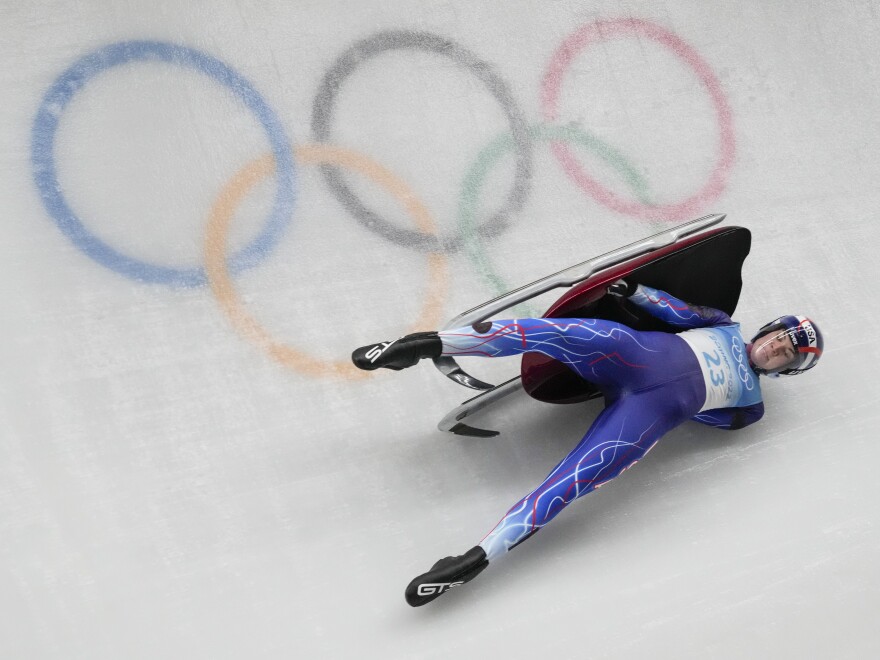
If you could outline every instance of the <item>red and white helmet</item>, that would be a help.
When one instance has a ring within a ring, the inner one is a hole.
[[[786,337],[790,340],[793,351],[793,356],[787,363],[771,370],[761,369],[752,364],[753,370],[757,373],[771,376],[800,374],[815,366],[822,354],[824,343],[822,335],[817,325],[806,316],[786,315],[778,318],[763,326],[754,336],[751,341],[754,349],[760,339],[769,339]]]

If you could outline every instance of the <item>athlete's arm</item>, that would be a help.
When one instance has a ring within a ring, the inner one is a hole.
[[[638,307],[674,327],[686,329],[724,325],[733,323],[729,316],[722,311],[713,308],[689,304],[666,292],[641,284],[633,286],[629,284],[626,298]]]
[[[693,420],[713,427],[728,430],[737,430],[749,425],[761,419],[764,413],[763,401],[752,405],[736,408],[722,408],[706,410],[693,417]]]

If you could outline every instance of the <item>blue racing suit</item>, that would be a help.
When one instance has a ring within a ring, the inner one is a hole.
[[[580,376],[600,387],[607,404],[578,444],[550,473],[538,487],[515,504],[480,543],[490,563],[526,539],[554,518],[567,504],[614,478],[644,456],[664,433],[690,419],[715,427],[734,430],[757,421],[764,414],[758,377],[750,367],[739,325],[722,311],[686,303],[661,291],[640,284],[627,300],[681,331],[676,333],[636,331],[619,323],[597,319],[536,318],[507,320],[440,332],[444,355],[501,357],[536,351],[562,362]]]

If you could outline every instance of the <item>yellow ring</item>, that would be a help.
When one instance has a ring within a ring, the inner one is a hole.
[[[367,373],[356,369],[349,360],[326,362],[310,356],[297,349],[278,342],[245,309],[232,281],[227,266],[227,239],[232,217],[244,197],[256,184],[274,173],[276,161],[270,153],[244,166],[234,175],[221,191],[210,212],[205,244],[205,264],[210,288],[233,325],[239,333],[265,350],[276,361],[289,368],[311,376],[328,376],[352,379],[364,377]],[[404,182],[382,166],[366,156],[344,148],[320,144],[313,144],[294,148],[295,159],[306,164],[330,164],[356,171],[380,185],[398,200],[414,220],[418,228],[425,232],[436,233],[436,226],[429,212]],[[432,253],[428,255],[430,285],[425,296],[419,322],[410,331],[434,329],[440,325],[442,306],[448,283],[447,261],[443,253]]]

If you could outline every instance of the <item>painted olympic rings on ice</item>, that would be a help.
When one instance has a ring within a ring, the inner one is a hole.
[[[206,269],[211,289],[223,309],[239,333],[263,348],[274,360],[288,367],[311,376],[332,376],[355,379],[370,375],[354,368],[350,361],[324,362],[277,341],[246,311],[236,291],[226,264],[226,246],[230,223],[235,211],[247,193],[259,182],[272,174],[275,164],[271,153],[242,168],[224,187],[214,204],[209,217],[204,250]],[[366,156],[350,150],[325,144],[298,146],[295,151],[297,161],[306,164],[330,164],[360,173],[379,185],[396,198],[413,219],[419,230],[427,234],[436,229],[432,216],[404,182],[382,166]],[[430,285],[425,296],[418,324],[407,332],[437,328],[442,320],[442,307],[448,284],[447,264],[445,254],[428,254]]]
[[[477,231],[482,236],[488,236],[505,228],[513,215],[522,208],[529,191],[532,172],[532,155],[527,123],[515,101],[506,82],[494,71],[491,65],[463,47],[448,39],[428,32],[395,30],[377,33],[355,43],[339,56],[324,76],[314,101],[311,128],[316,142],[332,142],[330,134],[335,105],[340,86],[358,67],[368,59],[392,50],[414,50],[440,55],[471,72],[483,83],[500,105],[508,120],[516,161],[514,180],[504,204]],[[395,243],[429,252],[443,251],[454,252],[461,248],[462,240],[460,236],[439,236],[422,231],[399,228],[364,205],[347,184],[337,169],[325,164],[321,169],[322,175],[335,196],[361,223]]]
[[[693,70],[709,93],[714,108],[720,131],[720,148],[717,162],[706,184],[692,196],[678,203],[652,206],[646,203],[624,200],[586,173],[570,149],[564,144],[553,144],[552,150],[566,172],[585,192],[610,209],[629,215],[646,219],[678,220],[695,215],[722,192],[734,159],[735,143],[731,110],[718,79],[710,67],[695,49],[671,32],[653,23],[634,18],[602,20],[584,25],[565,39],[552,57],[544,78],[542,88],[542,110],[545,121],[559,122],[559,96],[565,74],[575,57],[588,46],[617,37],[632,36],[648,38],[667,48],[681,59]]]
[[[731,111],[714,72],[695,50],[665,28],[637,19],[619,19],[586,24],[565,39],[556,51],[543,78],[541,109],[547,123],[529,127],[507,84],[488,63],[449,39],[426,32],[399,30],[378,32],[349,46],[324,75],[312,106],[311,129],[318,144],[296,148],[297,161],[318,165],[333,194],[358,221],[391,242],[427,252],[430,283],[417,329],[435,328],[441,320],[441,302],[448,284],[445,255],[466,246],[468,256],[497,293],[506,288],[483,251],[485,238],[504,229],[524,205],[531,185],[533,142],[548,142],[569,177],[600,203],[619,212],[642,218],[676,220],[694,215],[722,192],[735,155]],[[281,121],[249,81],[216,58],[184,46],[158,41],[128,41],[112,44],[79,58],[52,83],[39,106],[31,132],[31,157],[35,181],[44,206],[63,233],[90,258],[116,272],[139,281],[179,286],[196,286],[208,283],[237,330],[265,349],[277,361],[302,373],[357,378],[367,374],[353,370],[348,362],[323,362],[276,341],[242,306],[231,277],[264,258],[281,237],[291,215],[295,199],[294,153]],[[73,98],[86,84],[106,70],[131,62],[163,62],[198,71],[224,86],[255,115],[269,139],[270,153],[242,169],[227,183],[211,209],[205,245],[205,266],[179,269],[144,262],[114,249],[88,230],[64,198],[57,175],[55,145],[60,119]],[[397,49],[443,56],[477,77],[500,105],[510,130],[484,147],[463,178],[456,235],[439,236],[430,214],[401,180],[364,155],[328,143],[339,87],[366,60]],[[708,181],[698,193],[677,204],[652,205],[644,179],[616,150],[574,126],[557,125],[559,92],[568,66],[585,47],[607,39],[627,36],[646,37],[671,50],[691,67],[711,96],[720,129],[720,157]],[[253,185],[274,173],[278,182],[272,208],[257,238],[226,260],[228,226],[238,205]],[[368,209],[346,184],[340,169],[352,170],[366,176],[392,194],[415,220],[415,229],[400,228]],[[478,224],[475,212],[489,172],[503,156],[514,154],[515,176],[500,208]],[[573,145],[593,151],[623,178],[636,201],[622,199],[586,174],[572,152]]]
[[[126,41],[112,44],[81,57],[57,78],[46,93],[37,112],[32,130],[31,155],[36,184],[45,207],[62,232],[89,257],[116,272],[136,280],[178,286],[200,286],[206,283],[205,269],[201,267],[179,269],[148,263],[118,251],[89,231],[65,199],[59,184],[54,149],[56,135],[62,113],[80,89],[99,74],[111,68],[133,62],[165,62],[188,68],[208,76],[225,87],[254,113],[267,135],[277,166],[277,189],[271,212],[260,234],[231,258],[230,270],[234,273],[253,266],[262,260],[279,239],[290,218],[295,199],[294,168],[290,144],[282,122],[250,82],[218,59],[187,47],[160,41]]]
[[[504,294],[509,289],[491,263],[476,228],[476,212],[483,186],[488,175],[501,158],[515,148],[511,134],[502,134],[482,149],[464,177],[458,209],[458,227],[465,244],[467,254],[477,270],[490,285],[496,295]],[[638,171],[620,152],[593,135],[573,125],[557,126],[539,124],[529,128],[529,138],[535,142],[565,143],[579,146],[592,152],[609,165],[624,179],[637,198],[646,204],[650,203],[647,183]]]

